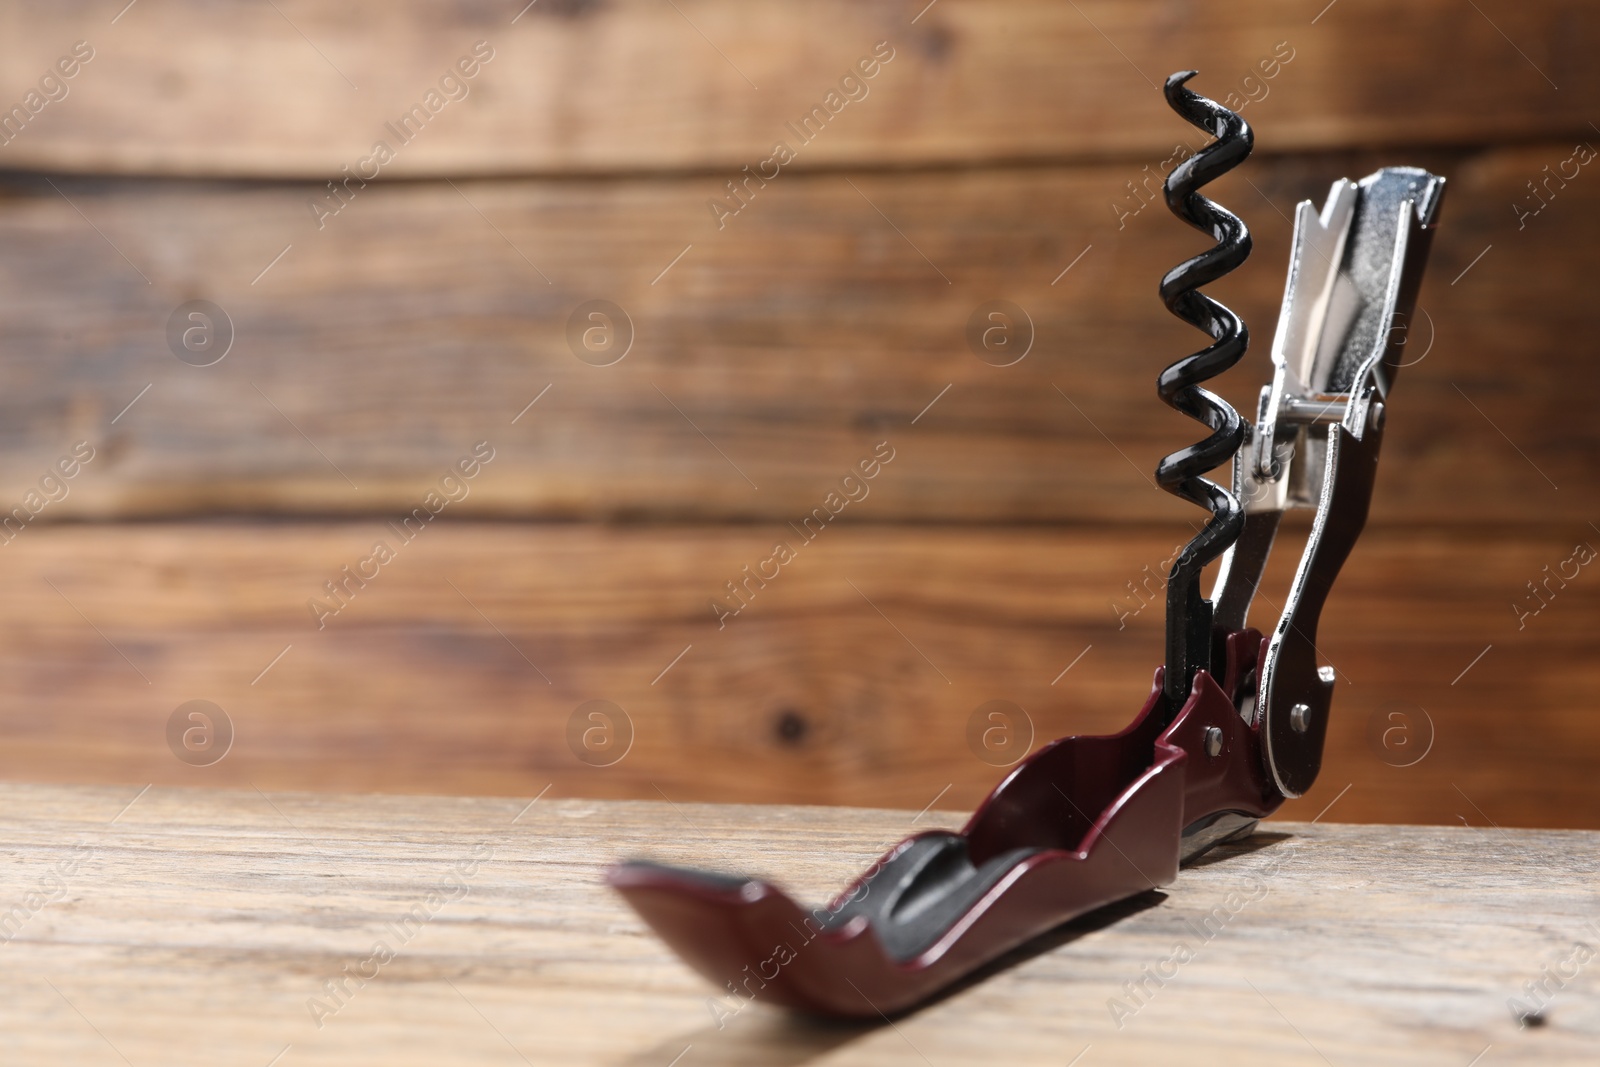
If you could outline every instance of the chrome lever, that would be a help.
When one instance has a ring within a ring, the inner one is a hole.
[[[1234,462],[1234,490],[1245,510],[1245,529],[1221,561],[1213,597],[1220,632],[1243,630],[1283,513],[1292,508],[1316,508],[1316,515],[1285,604],[1261,662],[1253,705],[1240,710],[1249,723],[1264,723],[1265,756],[1276,786],[1288,797],[1301,796],[1319,772],[1334,673],[1320,664],[1315,639],[1322,603],[1365,522],[1382,435],[1386,400],[1400,366],[1405,340],[1395,335],[1411,317],[1446,179],[1415,168],[1385,168],[1356,183],[1336,181],[1320,214],[1308,200],[1298,205],[1290,267],[1273,348],[1274,378],[1261,395],[1257,418]]]

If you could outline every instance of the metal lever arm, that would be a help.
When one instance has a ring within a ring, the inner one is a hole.
[[[1283,512],[1296,506],[1317,510],[1289,595],[1262,660],[1251,722],[1262,723],[1267,765],[1277,788],[1288,798],[1303,795],[1319,772],[1334,672],[1317,662],[1316,633],[1323,602],[1365,523],[1383,431],[1388,395],[1397,373],[1446,180],[1416,168],[1385,168],[1357,183],[1336,182],[1320,215],[1307,201],[1299,205],[1291,264],[1273,352],[1275,376],[1262,398],[1257,420],[1235,462],[1235,490],[1246,511],[1245,531],[1223,560],[1214,597],[1217,627],[1223,631],[1243,628]]]

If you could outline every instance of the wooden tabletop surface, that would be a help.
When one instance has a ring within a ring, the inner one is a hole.
[[[894,1024],[843,1027],[807,1022],[762,1004],[715,998],[599,881],[606,863],[634,854],[761,873],[819,901],[907,831],[960,824],[954,813],[516,798],[456,798],[0,785],[0,992],[0,1063],[64,1065],[298,1067],[317,1064],[615,1064],[689,1067],[818,1064],[1415,1064],[1494,1067],[1508,1063],[1595,1062],[1600,1046],[1600,832],[1276,823],[1184,873],[1177,884],[1066,928],[1010,967]],[[1513,1010],[1537,1013],[1536,1025],[1519,1026]]]

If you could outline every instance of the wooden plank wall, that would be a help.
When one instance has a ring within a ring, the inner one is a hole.
[[[968,747],[969,719],[990,700],[1024,708],[1033,740],[1116,729],[1140,704],[1162,646],[1150,579],[1200,514],[1152,487],[1153,463],[1195,433],[1153,397],[1154,373],[1199,343],[1154,297],[1161,272],[1202,245],[1153,199],[1164,164],[1202,141],[1166,110],[1157,87],[1170,70],[1201,67],[1195,87],[1239,106],[1256,131],[1257,155],[1212,188],[1252,226],[1255,258],[1212,290],[1255,326],[1256,347],[1219,390],[1247,411],[1265,374],[1295,203],[1386,164],[1426,165],[1451,180],[1369,526],[1329,607],[1320,643],[1342,676],[1322,782],[1291,814],[1360,820],[1600,827],[1590,762],[1600,743],[1600,582],[1580,563],[1600,541],[1588,270],[1600,245],[1600,182],[1593,177],[1600,19],[1579,0],[1235,3],[1223,10],[1162,0],[733,3],[726,0],[311,4],[310,0],[83,0],[9,5],[1,16],[0,165],[0,489],[29,518],[0,533],[0,774],[13,779],[593,796],[959,807],[975,804],[1000,772]],[[1027,311],[1033,344],[1012,366],[979,360],[965,339],[974,310],[1001,299]],[[220,762],[174,756],[168,724],[191,699],[222,708],[234,737]],[[729,590],[783,541],[793,554],[735,615]],[[622,708],[632,746],[614,758],[592,700]],[[610,349],[582,348],[592,301],[609,303]],[[833,493],[850,503],[809,540],[796,527]]]

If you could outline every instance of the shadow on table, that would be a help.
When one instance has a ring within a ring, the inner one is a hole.
[[[1279,831],[1259,830],[1244,840],[1219,845],[1201,856],[1184,865],[1183,870],[1199,869],[1243,855],[1249,854],[1292,838],[1296,835]]]

